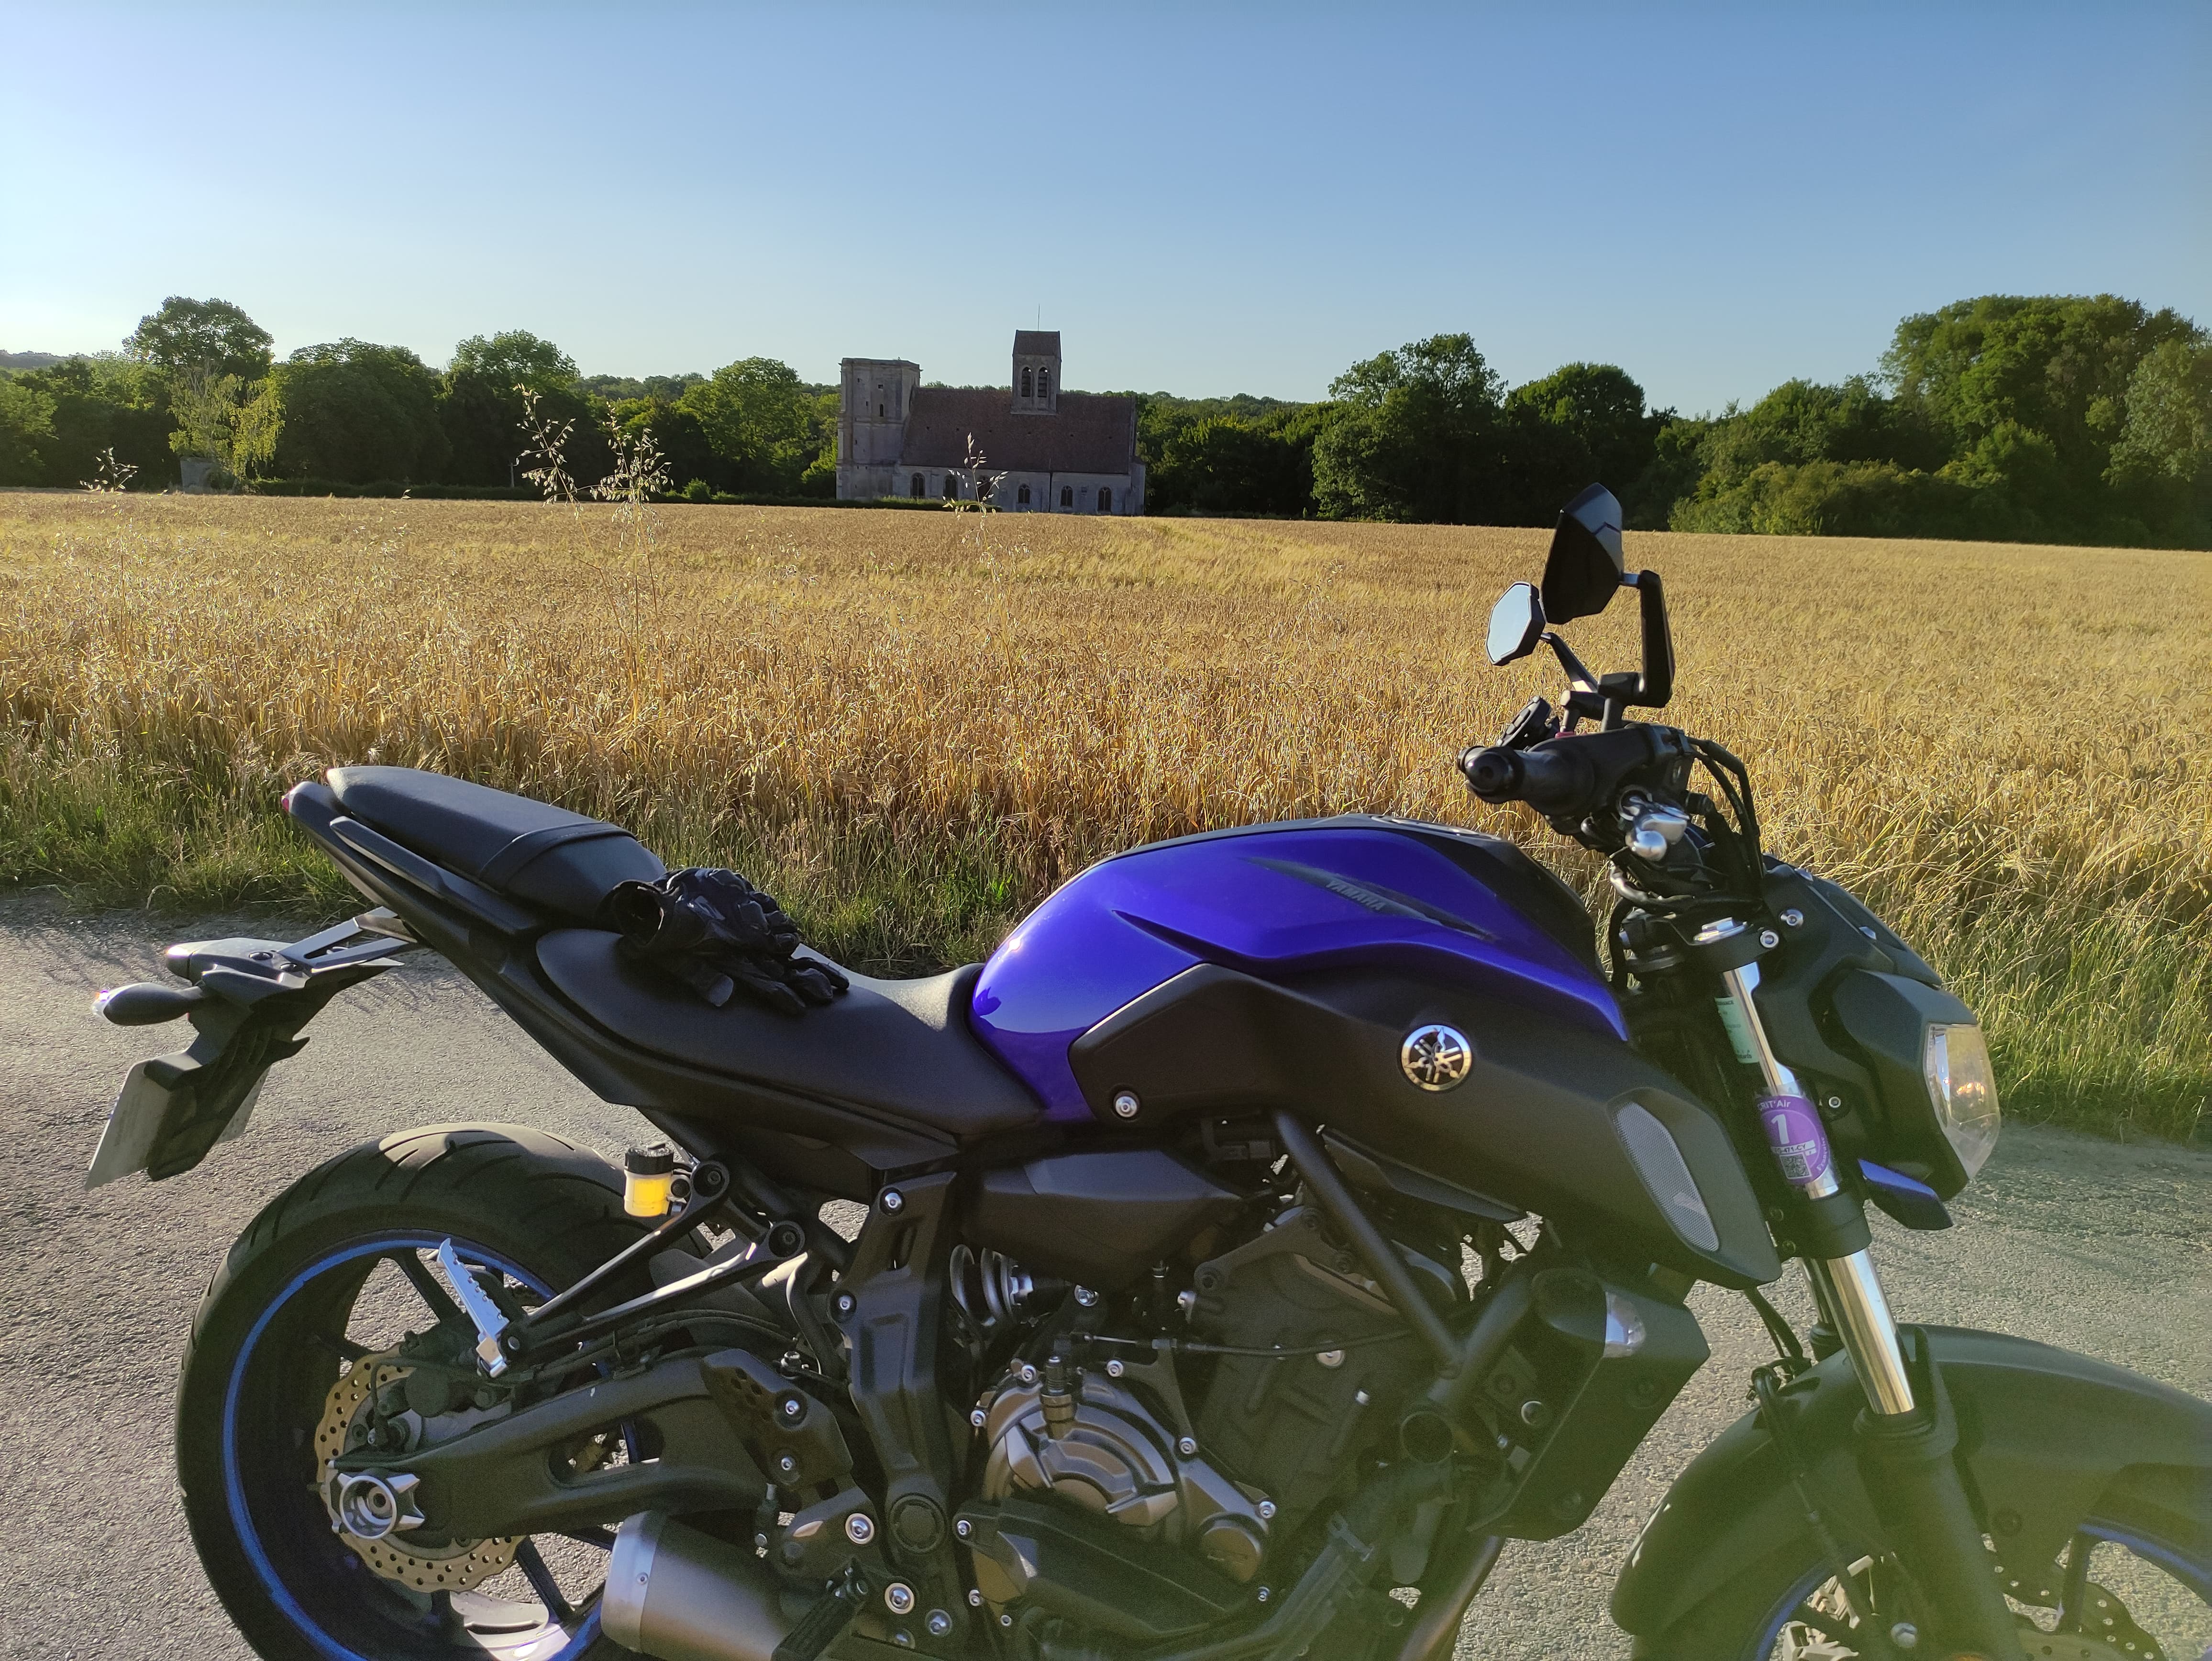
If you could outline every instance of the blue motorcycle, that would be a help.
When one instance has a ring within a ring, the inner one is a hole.
[[[528,1127],[461,1123],[401,1132],[334,1159],[274,1199],[230,1250],[198,1313],[179,1391],[178,1463],[191,1528],[212,1584],[253,1648],[273,1661],[650,1655],[668,1661],[807,1661],[909,1654],[1026,1661],[1444,1658],[1504,1545],[1576,1529],[1710,1352],[1685,1299],[1702,1281],[1748,1298],[1775,1342],[1746,1416],[1689,1465],[1647,1526],[1611,1603],[1641,1656],[1694,1661],[1948,1657],[2179,1658],[2158,1621],[2212,1606],[2212,1407],[2111,1366],[2002,1335],[1898,1323],[1870,1256],[1869,1205],[1910,1229],[1940,1229],[1997,1137],[1999,1104],[1982,1029],[1923,959],[1845,890],[1765,850],[1747,768],[1719,744],[1629,713],[1668,703],[1674,662],[1660,577],[1625,569],[1617,502],[1595,485],[1564,512],[1540,584],[1514,584],[1491,618],[1488,656],[1556,655],[1567,685],[1458,762],[1477,798],[1524,805],[1608,862],[1615,899],[1604,920],[1509,841],[1449,826],[1362,814],[1192,835],[1108,858],[1053,893],[984,964],[907,982],[849,975],[799,948],[772,904],[726,873],[671,873],[620,827],[446,776],[389,766],[337,767],[284,803],[370,908],[305,940],[216,940],[169,947],[171,979],[106,995],[115,1022],[191,1021],[191,1044],[131,1070],[88,1177],[177,1177],[246,1126],[263,1081],[330,998],[423,949],[451,962],[591,1089],[656,1128],[621,1166]],[[1593,674],[1557,631],[1631,589],[1641,612],[1641,666]],[[1763,1296],[1796,1258],[1819,1317],[1801,1334]]]

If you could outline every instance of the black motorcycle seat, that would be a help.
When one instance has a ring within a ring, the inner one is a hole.
[[[595,922],[605,896],[623,880],[655,881],[666,873],[663,863],[623,828],[531,799],[435,773],[392,765],[331,768],[325,779],[343,811],[436,864],[532,906],[574,922]]]
[[[965,1137],[1023,1126],[1040,1116],[1040,1104],[974,1035],[966,1015],[979,964],[918,980],[878,980],[847,972],[852,989],[829,1005],[794,1016],[771,1010],[739,994],[720,1008],[618,953],[619,935],[601,929],[571,928],[551,931],[538,942],[538,963],[554,986],[586,1016],[632,1045],[680,1062],[814,1098],[842,1101]]]

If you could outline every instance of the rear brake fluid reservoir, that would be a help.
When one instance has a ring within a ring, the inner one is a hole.
[[[656,1219],[665,1215],[670,1208],[676,1167],[673,1152],[665,1142],[629,1148],[624,1159],[624,1209],[629,1215],[642,1219]]]

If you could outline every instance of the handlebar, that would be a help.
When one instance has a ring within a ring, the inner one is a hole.
[[[1495,806],[1521,800],[1548,816],[1579,811],[1589,806],[1596,780],[1590,757],[1571,739],[1556,739],[1527,751],[1495,746],[1470,749],[1460,758],[1460,767],[1475,796]]]

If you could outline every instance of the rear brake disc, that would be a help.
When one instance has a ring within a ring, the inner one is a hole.
[[[378,1391],[406,1378],[413,1368],[394,1363],[395,1351],[361,1357],[331,1388],[315,1435],[319,1494],[330,1516],[333,1530],[376,1574],[421,1591],[463,1591],[503,1571],[514,1562],[520,1536],[478,1541],[451,1541],[421,1537],[419,1530],[400,1529],[367,1539],[348,1530],[339,1512],[337,1457],[365,1445]]]

